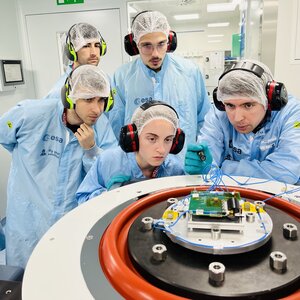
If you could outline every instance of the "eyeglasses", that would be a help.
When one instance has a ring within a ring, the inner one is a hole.
[[[139,46],[140,49],[143,54],[146,55],[152,54],[155,48],[158,51],[156,52],[160,52],[160,53],[166,50],[168,43],[167,41],[163,41],[159,43],[155,45],[154,45],[150,43],[141,43]]]

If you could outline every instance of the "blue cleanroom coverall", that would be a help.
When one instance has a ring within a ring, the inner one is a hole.
[[[76,196],[79,204],[99,195],[103,192],[111,188],[113,184],[142,178],[146,178],[142,172],[136,161],[135,153],[125,153],[120,147],[116,147],[102,152],[97,159],[95,164],[93,165],[77,191]],[[161,166],[159,166],[158,171],[154,177],[162,177],[180,175],[185,175],[182,164],[177,156],[169,154]]]
[[[53,224],[65,214],[77,205],[75,193],[84,177],[96,158],[100,151],[98,147],[105,149],[112,146],[116,146],[117,142],[108,120],[103,114],[94,126],[96,146],[89,150],[84,150],[72,132],[62,123],[63,107],[62,102],[57,99],[48,99],[48,101],[40,100],[25,100],[0,117],[0,144],[12,153],[12,163],[9,175],[7,193],[6,252],[8,265],[24,267],[33,249],[41,237],[49,228]]]
[[[222,112],[213,107],[206,116],[199,141],[206,141],[217,165],[222,169],[223,173],[231,175],[252,177],[276,180],[292,184],[299,182],[300,174],[300,101],[290,96],[287,105],[279,111],[272,111],[270,119],[258,132],[254,133],[242,134],[236,131],[229,121],[226,112]]]
[[[120,129],[124,124],[129,124],[134,111],[137,107],[150,100],[161,100],[171,105],[177,112],[179,116],[179,126],[186,134],[185,146],[190,143],[195,143],[204,120],[204,116],[211,106],[207,94],[204,81],[198,67],[189,60],[167,53],[164,59],[161,70],[157,73],[146,66],[143,62],[140,57],[135,60],[120,67],[113,76],[112,83],[112,87],[116,89],[114,109],[109,112],[109,118],[117,138],[119,138]],[[179,155],[184,158],[185,149]]]

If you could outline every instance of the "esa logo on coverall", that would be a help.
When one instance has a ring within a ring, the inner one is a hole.
[[[233,146],[232,140],[230,140],[229,143],[229,148],[232,148],[233,152],[234,152],[240,155],[242,154],[242,150],[238,148],[234,147]]]
[[[60,143],[64,142],[63,141],[63,138],[61,138],[57,136],[46,134],[45,134],[43,138],[43,141],[51,141],[49,140],[54,141],[56,141]]]
[[[152,97],[147,98],[147,97],[143,98],[135,98],[134,100],[134,104],[138,106],[139,106],[145,103],[146,102],[148,102],[152,100]]]

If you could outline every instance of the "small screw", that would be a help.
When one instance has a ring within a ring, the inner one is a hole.
[[[262,208],[263,209],[265,205],[265,202],[261,201],[254,201],[254,203],[257,209],[258,208]]]
[[[169,205],[176,204],[178,203],[178,199],[176,198],[171,198],[167,199],[168,206]]]
[[[86,235],[86,240],[92,240],[93,239],[93,235],[88,235],[87,237]]]
[[[204,151],[200,151],[197,153],[201,161],[205,161],[206,159],[206,155],[205,157]]]

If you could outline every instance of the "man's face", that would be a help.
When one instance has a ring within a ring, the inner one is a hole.
[[[150,121],[142,130],[139,136],[139,150],[136,157],[138,163],[141,168],[155,167],[159,166],[163,163],[171,148],[173,142],[174,136],[174,129],[173,125],[169,122],[165,120],[159,119],[155,119],[157,120]]]
[[[79,99],[76,101],[76,105],[75,110],[78,117],[80,118],[81,122],[91,126],[92,125],[94,125],[103,112],[104,111],[105,99],[101,97],[93,97],[95,98],[87,99]]]
[[[161,67],[164,57],[165,57],[168,45],[168,40],[163,32],[153,32],[153,33],[149,33],[141,37],[139,42],[138,45],[140,56],[144,64],[155,71],[159,71]]]
[[[87,44],[77,51],[77,60],[78,61],[74,62],[75,67],[80,66],[78,65],[91,64],[96,66],[99,64],[100,58],[100,43],[99,41],[95,41]]]
[[[263,119],[266,113],[264,106],[256,101],[250,98],[242,98],[240,99],[228,99],[224,101],[225,109],[230,122],[233,126],[238,132],[246,134],[252,132],[260,123]]]

